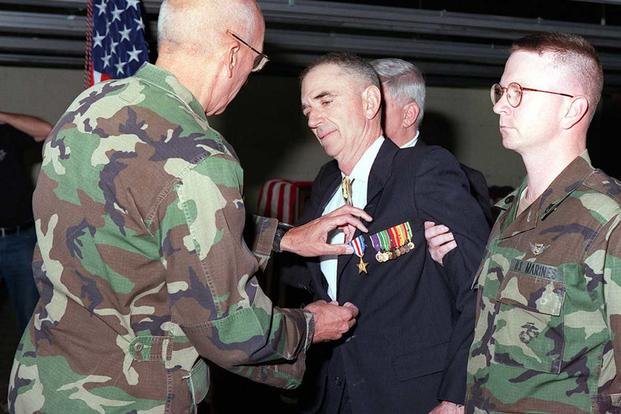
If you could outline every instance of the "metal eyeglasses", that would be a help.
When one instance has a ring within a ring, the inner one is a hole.
[[[267,55],[259,51],[252,46],[244,40],[238,35],[232,31],[227,29],[227,33],[240,42],[249,48],[257,54],[254,60],[253,66],[251,72],[257,72],[261,70],[269,60]]]
[[[516,109],[520,105],[524,91],[531,91],[552,94],[573,98],[576,96],[564,93],[563,93],[530,88],[524,87],[515,82],[511,82],[506,88],[497,83],[493,84],[490,90],[490,96],[493,106],[506,94],[509,105]]]

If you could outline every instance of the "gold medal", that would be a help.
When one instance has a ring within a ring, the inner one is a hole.
[[[362,273],[368,274],[367,273],[367,271],[366,266],[369,264],[365,262],[364,262],[362,257],[360,257],[360,262],[359,260],[358,266],[359,274]]]

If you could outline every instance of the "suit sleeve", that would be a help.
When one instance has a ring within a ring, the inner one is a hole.
[[[243,239],[245,209],[240,192],[241,169],[235,160],[225,155],[208,157],[195,167],[185,172],[160,203],[156,230],[160,237],[162,260],[167,268],[167,289],[174,322],[179,324],[200,355],[227,369],[252,379],[285,388],[292,388],[300,383],[304,370],[304,355],[311,342],[314,326],[312,314],[299,309],[282,309],[275,307],[261,289],[254,274],[260,266]]]
[[[456,317],[447,355],[447,368],[438,395],[438,400],[463,403],[466,389],[466,373],[469,348],[473,337],[475,302],[475,293],[471,288],[471,282],[481,260],[489,231],[486,219],[477,202],[470,194],[467,180],[456,159],[447,151],[436,146],[428,151],[417,170],[415,194],[415,202],[425,219],[446,225],[454,234],[458,247],[446,256],[443,271],[453,295]]]

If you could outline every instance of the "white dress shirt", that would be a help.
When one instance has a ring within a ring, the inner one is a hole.
[[[418,140],[420,132],[420,130],[417,130],[415,137],[411,140],[399,148],[402,148],[400,149],[414,147],[416,144]]]
[[[385,140],[382,135],[373,142],[373,143],[364,153],[360,160],[356,163],[349,177],[352,181],[352,196],[353,206],[363,210],[367,203],[367,188],[370,171],[381,146]],[[337,256],[320,256],[320,267],[323,274],[328,283],[328,294],[332,300],[336,300],[337,294]],[[327,214],[337,209],[345,204],[342,195],[342,187],[340,184],[323,211],[322,216]],[[328,242],[331,244],[340,244],[344,243],[344,233],[340,230],[336,230],[328,235]],[[346,176],[342,173],[342,177]]]

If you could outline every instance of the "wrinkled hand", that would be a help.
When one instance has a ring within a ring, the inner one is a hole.
[[[311,257],[325,255],[330,255],[353,254],[353,248],[347,244],[352,238],[356,229],[366,232],[368,231],[362,220],[369,222],[373,219],[363,210],[350,206],[344,206],[328,214],[303,225],[290,229],[282,238],[280,247],[282,251],[288,251],[302,256]],[[332,245],[327,242],[329,233],[333,230],[339,228],[345,232],[345,244],[336,244]]]
[[[425,237],[428,245],[428,249],[433,260],[443,266],[443,259],[446,254],[458,246],[452,233],[449,230],[449,228],[441,224],[437,225],[433,222],[427,221],[424,223],[425,231]]]
[[[340,339],[356,322],[356,318],[358,314],[358,308],[352,304],[348,302],[341,306],[336,302],[327,303],[326,301],[320,300],[315,302],[308,304],[304,309],[313,313],[315,324],[315,330],[312,342],[315,343]]]
[[[432,410],[429,414],[464,414],[464,406],[462,405],[447,401],[443,401]]]

